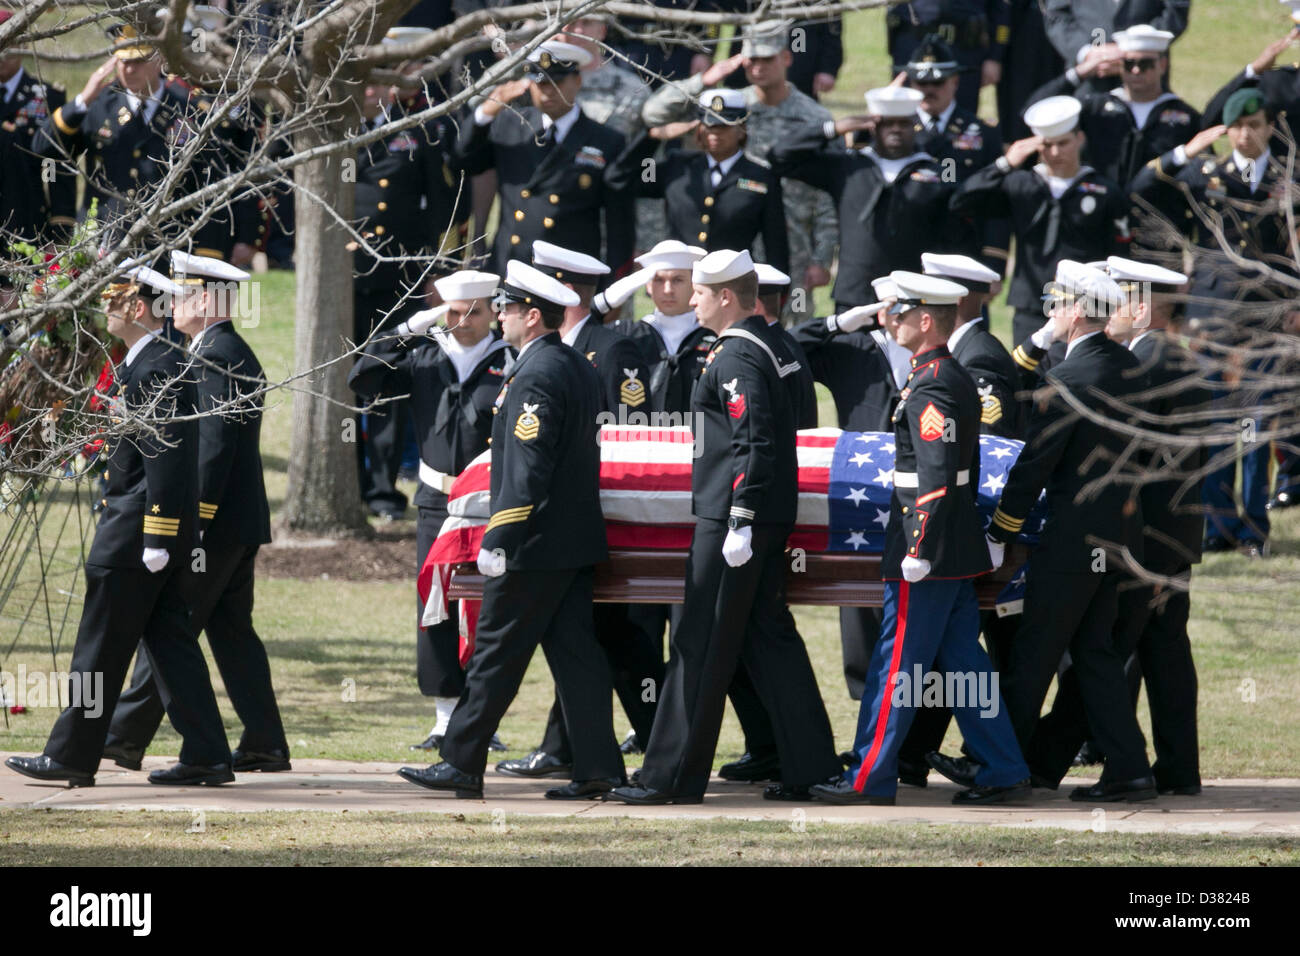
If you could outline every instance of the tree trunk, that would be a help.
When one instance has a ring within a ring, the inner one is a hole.
[[[296,280],[295,368],[298,374],[317,369],[297,384],[317,394],[298,393],[294,396],[287,492],[283,510],[285,526],[292,532],[324,536],[355,535],[369,529],[360,502],[356,458],[360,436],[346,407],[355,401],[346,383],[351,361],[335,361],[353,335],[352,254],[347,247],[349,238],[322,204],[326,204],[346,220],[352,220],[354,208],[354,176],[349,176],[346,157],[334,157],[307,162],[295,169],[295,252]],[[295,148],[301,151],[346,137],[341,123],[322,122],[296,137]]]

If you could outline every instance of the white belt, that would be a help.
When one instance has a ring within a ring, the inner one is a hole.
[[[918,474],[914,472],[895,472],[893,474],[893,483],[896,488],[914,489],[919,487]],[[971,472],[967,469],[958,472],[956,478],[956,485],[961,486],[969,484]]]
[[[432,468],[420,459],[418,470],[420,480],[428,486],[445,494],[449,494],[455,476],[449,475]]]

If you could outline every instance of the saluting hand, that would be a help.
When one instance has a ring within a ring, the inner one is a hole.
[[[1041,136],[1032,136],[1015,142],[1008,148],[1005,155],[1008,162],[1013,168],[1018,168],[1042,148],[1043,140]]]
[[[1283,51],[1300,37],[1300,26],[1294,28],[1284,37],[1269,44],[1251,64],[1255,73],[1261,74],[1274,68],[1276,59]]]
[[[739,53],[721,61],[713,64],[704,71],[702,79],[706,89],[715,86],[733,73],[743,65],[745,57]]]
[[[108,59],[95,70],[86,82],[80,95],[84,104],[88,105],[96,99],[99,94],[112,83],[116,76],[117,60],[115,56],[110,55]]]
[[[1209,147],[1227,132],[1227,126],[1220,124],[1201,131],[1192,138],[1184,147],[1185,154],[1189,160],[1193,158]]]
[[[524,77],[503,83],[494,88],[483,102],[481,108],[484,116],[491,117],[495,116],[507,105],[527,93],[532,82]]]

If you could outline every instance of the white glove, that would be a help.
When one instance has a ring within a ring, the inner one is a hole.
[[[610,284],[603,292],[597,293],[593,299],[593,309],[604,314],[616,310],[633,297],[638,289],[644,287],[653,277],[655,270],[647,267],[631,274]]]
[[[163,549],[147,547],[143,549],[142,560],[148,570],[152,573],[156,573],[162,570],[167,564],[169,560],[169,554],[167,550]]]
[[[1054,330],[1054,322],[1051,319],[1031,335],[1031,340],[1034,345],[1040,349],[1045,350],[1049,349],[1053,342],[1055,337]]]
[[[986,535],[986,541],[991,562],[994,570],[999,569],[1005,561],[1005,544],[994,539]]]
[[[902,559],[901,568],[904,579],[910,583],[916,583],[929,575],[932,566],[929,560],[907,556]]]
[[[414,314],[407,320],[399,324],[396,330],[398,334],[403,336],[414,335],[422,335],[435,325],[448,310],[448,306],[444,304],[434,308],[418,312]]]
[[[746,526],[741,528],[729,530],[722,546],[722,552],[724,559],[729,566],[734,568],[742,566],[752,558],[752,526]]]
[[[877,324],[877,318],[881,304],[855,307],[831,317],[828,321],[831,331],[852,332],[867,326],[873,326]],[[834,324],[830,325],[831,320]]]
[[[479,572],[487,577],[498,577],[504,574],[506,570],[506,557],[500,550],[488,551],[481,548],[476,561]]]

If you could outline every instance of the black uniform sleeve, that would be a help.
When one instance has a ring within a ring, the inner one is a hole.
[[[931,522],[942,528],[960,487],[956,484],[958,472],[969,465],[960,459],[960,444],[950,430],[955,426],[956,405],[943,389],[922,387],[913,391],[904,403],[916,461],[917,484],[915,508],[902,515],[908,557],[934,561],[939,545],[938,537],[927,538],[927,526]]]
[[[788,138],[778,141],[773,145],[768,157],[774,173],[799,180],[838,196],[835,172],[838,165],[829,150],[829,144],[822,123],[809,123],[793,132]]]
[[[391,334],[375,336],[366,346],[348,375],[347,386],[360,395],[368,398],[381,396],[388,397],[410,393],[412,385],[410,348],[415,337]]]
[[[1003,171],[995,162],[976,172],[954,192],[951,201],[951,211],[960,215],[995,217],[1009,217],[1012,211],[1007,191],[1007,177],[1009,173]]]
[[[494,145],[492,139],[492,131],[493,127],[502,114],[497,114],[489,124],[480,126],[475,121],[472,113],[465,117],[461,124],[454,151],[455,159],[468,175],[477,175],[495,167]]]
[[[605,261],[611,269],[602,286],[626,273],[635,250],[636,236],[635,194],[616,162],[602,175],[602,207],[605,235]]]
[[[1000,500],[988,529],[989,536],[1001,542],[1010,541],[1018,534],[1070,441],[1074,425],[1067,417],[1072,413],[1061,399],[1053,399],[1042,405],[1035,403],[1029,419],[1024,448],[1010,472]]]
[[[563,393],[546,392],[535,384],[517,382],[508,390],[506,403],[498,410],[505,417],[507,447],[493,449],[493,468],[500,468],[499,489],[493,498],[493,513],[487,525],[480,547],[489,551],[500,549],[509,560],[527,536],[529,519],[536,504],[544,498],[555,480],[554,474],[559,464],[559,449],[563,433],[567,425]]]
[[[597,370],[602,394],[602,407],[608,410],[617,410],[620,404],[629,406],[629,410],[645,410],[640,408],[648,396],[647,385],[649,377],[645,353],[641,347],[629,337],[619,336],[618,340],[607,349]]]
[[[51,111],[41,126],[41,134],[34,138],[35,149],[38,154],[44,157],[61,158],[76,158],[86,149],[87,139],[82,127],[88,113],[87,109],[77,105],[75,101],[70,101]]]
[[[666,155],[654,161],[660,143],[643,130],[627,147],[616,163],[617,173],[623,183],[637,195],[652,198],[662,198],[670,157]],[[647,164],[646,160],[653,160],[653,164]]]
[[[763,506],[774,479],[776,458],[774,404],[780,398],[771,394],[770,378],[754,356],[743,354],[742,349],[727,349],[714,353],[714,382],[731,428],[731,476],[732,491],[730,516],[748,522],[764,520]],[[758,356],[765,362],[767,356]]]
[[[186,423],[175,421],[177,416],[188,416],[194,413],[194,387],[178,379],[176,368],[155,369],[140,383],[142,402],[148,413],[148,425],[135,440],[140,450],[145,474],[146,494],[143,517],[143,548],[168,549],[175,546],[184,514],[194,507],[194,501],[187,498],[187,492],[194,493],[192,447],[186,447],[185,439],[187,430],[192,441],[194,429]]]
[[[58,242],[67,242],[76,226],[76,170],[56,160],[53,181],[46,184],[49,214],[48,227],[49,239]],[[34,139],[36,143],[44,142],[45,149],[38,145],[36,151],[43,156],[50,157],[58,154],[49,138],[54,134],[47,132],[48,122],[36,132]],[[50,112],[63,108],[66,103],[66,95],[62,90],[46,86],[47,104]]]
[[[1071,82],[1067,74],[1063,74],[1058,77],[1045,83],[1032,92],[1026,101],[1024,107],[1026,109],[1042,100],[1052,96],[1063,95],[1076,96],[1077,84]],[[1085,101],[1085,109],[1087,105]]]
[[[998,369],[994,362],[982,356],[976,355],[970,361],[962,364],[975,382],[981,403],[981,433],[1010,438],[1018,438],[1017,406],[1015,398],[1018,381],[1008,381],[1003,370]]]
[[[837,76],[843,64],[842,17],[836,16],[814,26],[819,35],[819,41],[816,45],[817,59],[814,72]]]
[[[1001,63],[1004,58],[1010,39],[1011,23],[1011,0],[987,0],[986,11],[990,42],[986,57]]]
[[[200,528],[206,531],[224,497],[234,461],[240,431],[250,416],[260,415],[260,411],[242,407],[237,404],[243,389],[239,381],[226,373],[231,369],[226,357],[210,352],[198,361],[198,407],[203,416],[199,421],[199,478],[198,485]]]
[[[772,176],[768,188],[763,209],[761,230],[763,239],[763,247],[769,264],[785,273],[789,273],[789,240],[780,177]]]

